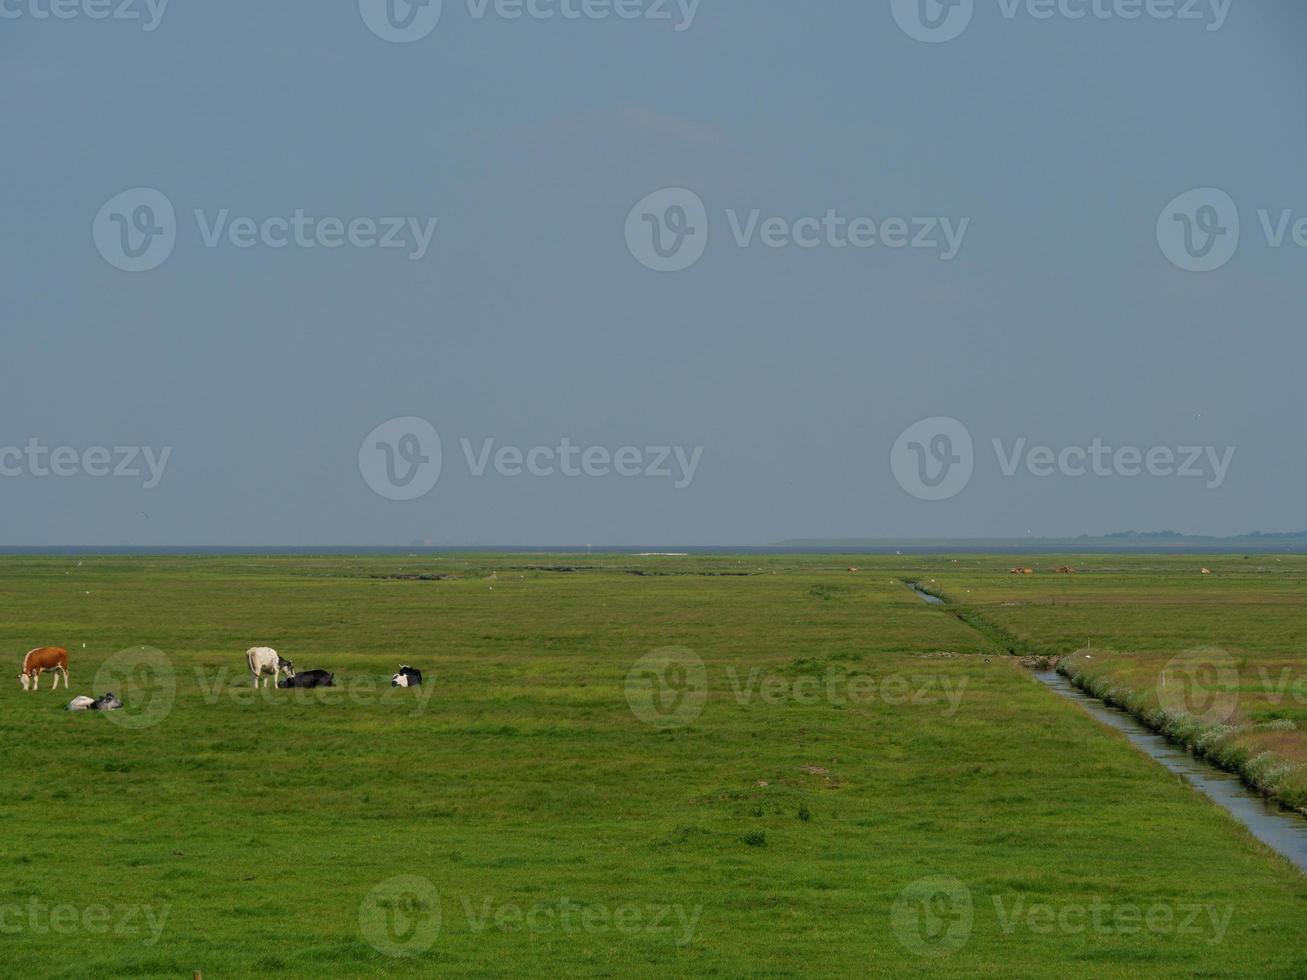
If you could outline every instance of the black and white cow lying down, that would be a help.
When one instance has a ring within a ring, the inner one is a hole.
[[[112,693],[107,693],[97,700],[86,696],[80,696],[73,699],[68,705],[66,711],[83,711],[88,710],[99,711],[118,710],[123,708],[123,704],[119,698]]]
[[[334,675],[324,670],[318,669],[300,672],[279,682],[278,687],[283,689],[292,688],[305,688],[334,687]]]
[[[399,672],[393,675],[391,683],[393,687],[416,687],[422,684],[422,673],[416,669],[406,665],[401,665]]]

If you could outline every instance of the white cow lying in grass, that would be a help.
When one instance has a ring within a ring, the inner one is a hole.
[[[288,678],[295,677],[294,667],[291,662],[280,657],[274,649],[267,647],[252,647],[247,652],[247,662],[253,678],[253,686],[258,689],[261,676],[270,675],[270,682],[276,687],[280,675],[283,670]]]

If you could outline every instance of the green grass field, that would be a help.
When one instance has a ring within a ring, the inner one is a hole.
[[[1080,576],[1008,578],[1009,558],[780,557],[650,558],[546,556],[388,558],[0,559],[0,639],[13,667],[0,714],[5,763],[0,774],[0,974],[19,977],[457,976],[685,976],[1299,977],[1307,975],[1307,879],[1212,803],[1032,679],[994,638],[1001,630],[1024,646],[1065,654],[1085,643],[1152,656],[1197,644],[1227,644],[1252,659],[1300,650],[1305,560],[1221,559],[1082,558]],[[129,705],[122,714],[64,713],[65,692],[23,693],[15,676],[27,648],[61,644],[71,651],[72,693],[98,695],[97,672]],[[300,669],[330,668],[341,687],[328,692],[251,691],[243,651],[256,643],[274,646]],[[902,582],[928,581],[994,625],[985,633],[914,597]],[[406,692],[387,685],[401,661],[423,669],[428,686]],[[1219,572],[1209,581],[1186,577],[1203,562]]]

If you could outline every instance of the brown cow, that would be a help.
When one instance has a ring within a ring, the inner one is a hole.
[[[1057,569],[1057,574],[1076,574],[1076,570],[1069,566],[1062,566]]]
[[[41,647],[29,651],[24,658],[20,681],[25,690],[38,690],[40,674],[47,671],[55,673],[53,689],[57,689],[60,671],[62,672],[66,690],[68,686],[68,654],[66,649],[55,647]]]
[[[1016,567],[1011,570],[1011,574],[1016,575],[1031,575],[1035,574],[1035,570],[1033,568],[1025,567]]]

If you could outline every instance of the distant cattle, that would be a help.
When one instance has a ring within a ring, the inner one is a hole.
[[[1017,575],[1031,575],[1035,574],[1035,570],[1032,568],[1019,566],[1012,569],[1010,574]]]
[[[422,684],[422,677],[421,672],[407,665],[401,665],[399,672],[394,675],[391,682],[392,687],[400,687],[405,688],[419,686]]]
[[[1075,574],[1076,570],[1069,566],[1062,566],[1057,569],[1057,574]]]
[[[287,678],[293,678],[295,674],[294,666],[291,662],[280,657],[274,649],[267,647],[252,647],[247,652],[247,663],[253,678],[253,686],[258,689],[260,677],[271,674],[271,683],[277,683],[281,673],[285,671]]]
[[[848,568],[848,572],[852,573],[856,573],[860,571],[859,567],[851,566]]]
[[[1211,575],[1215,573],[1209,568],[1205,567],[1201,569],[1201,575]]]
[[[57,689],[60,671],[63,676],[66,690],[68,686],[68,654],[66,649],[55,647],[40,647],[29,651],[24,658],[20,680],[24,690],[38,690],[40,674],[47,671],[55,673],[53,689]]]
[[[324,670],[318,669],[295,674],[280,682],[277,687],[284,689],[291,688],[305,688],[334,687],[334,675]]]

